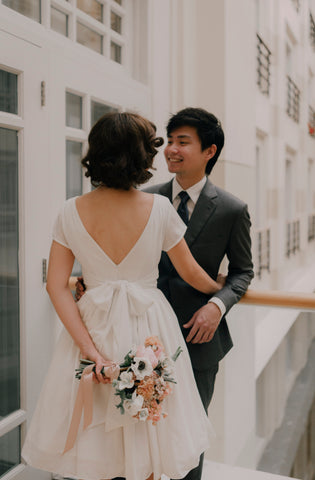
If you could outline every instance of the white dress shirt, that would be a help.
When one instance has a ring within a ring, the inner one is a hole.
[[[188,194],[190,198],[187,202],[188,215],[190,219],[198,199],[207,179],[205,176],[204,178],[192,186],[185,190]],[[184,189],[180,186],[175,177],[173,181],[172,192],[172,202],[175,209],[177,210],[181,200],[178,194]],[[208,303],[215,303],[220,310],[221,314],[221,318],[226,313],[226,308],[222,300],[216,297],[212,297]]]

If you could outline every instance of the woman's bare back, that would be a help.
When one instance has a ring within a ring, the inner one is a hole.
[[[153,205],[154,195],[133,189],[127,191],[100,187],[99,188],[76,199],[76,207],[81,220],[85,228],[89,234],[110,259],[117,265],[128,255],[141,236],[149,220]]]

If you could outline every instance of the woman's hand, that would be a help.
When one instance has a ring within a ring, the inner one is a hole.
[[[104,373],[101,373],[103,367],[108,367],[110,366],[114,363],[104,357],[96,350],[95,353],[83,354],[81,354],[81,358],[86,359],[87,359],[94,362],[95,364],[95,372],[93,372],[93,379],[94,383],[99,384],[99,383],[106,384],[110,383],[111,381],[110,377],[106,377]]]
[[[227,276],[219,273],[217,277],[216,282],[218,286],[218,291],[222,289],[224,286],[225,285]]]

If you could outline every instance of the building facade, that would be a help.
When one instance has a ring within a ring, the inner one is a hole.
[[[186,106],[200,106],[216,114],[222,122],[226,137],[226,145],[211,177],[214,182],[248,202],[252,220],[252,236],[256,275],[251,288],[260,289],[315,292],[315,0],[38,0],[0,0],[0,360],[0,475],[4,478],[51,478],[50,474],[32,470],[21,463],[20,450],[51,356],[52,349],[60,327],[45,290],[45,277],[53,220],[65,199],[91,189],[80,167],[80,159],[86,148],[88,132],[97,119],[108,111],[133,111],[147,116],[156,123],[159,135],[165,136],[165,125],[170,114]],[[307,374],[315,328],[314,313],[238,305],[229,313],[229,323],[235,346],[221,365],[214,396],[209,412],[218,435],[207,458],[232,465],[272,471],[272,459],[269,453],[275,434],[286,418],[286,408],[303,372]],[[301,417],[296,420],[301,427],[284,468],[276,465],[274,472],[309,479],[314,471],[314,419],[311,387],[307,383]],[[153,182],[158,183],[170,178],[161,152],[156,159]]]

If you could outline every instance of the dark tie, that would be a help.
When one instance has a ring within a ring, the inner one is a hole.
[[[181,200],[179,205],[177,211],[179,215],[187,226],[189,219],[187,204],[187,200],[188,201],[190,197],[186,191],[182,191],[178,194]]]

